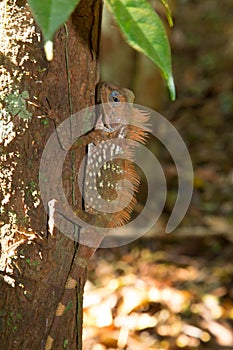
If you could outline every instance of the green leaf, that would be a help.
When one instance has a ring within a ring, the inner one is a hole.
[[[55,32],[68,18],[80,0],[28,0],[28,2],[36,20],[40,27],[42,31],[44,36],[45,42],[52,41]]]
[[[167,84],[170,91],[171,99],[175,100],[175,89],[171,65],[171,54],[170,47],[166,32],[162,22],[157,14],[146,0],[106,0],[107,5],[127,42],[135,49],[141,52],[151,59],[160,69],[164,77],[167,81]]]

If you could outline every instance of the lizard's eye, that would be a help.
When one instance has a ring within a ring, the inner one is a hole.
[[[114,91],[111,92],[109,96],[109,98],[110,102],[119,103],[120,101],[119,94],[120,96],[119,92],[114,90]]]

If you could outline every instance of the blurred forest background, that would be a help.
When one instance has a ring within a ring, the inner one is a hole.
[[[232,198],[233,176],[232,162],[233,150],[232,142],[233,130],[232,126],[233,106],[233,24],[232,20],[233,6],[232,0],[175,0],[169,2],[173,13],[174,29],[167,28],[172,50],[174,76],[177,90],[177,99],[173,104],[169,99],[165,86],[156,67],[148,60],[127,46],[107,12],[104,12],[101,55],[101,79],[132,89],[136,96],[136,102],[156,110],[172,122],[183,138],[190,152],[194,169],[194,192],[190,207],[182,223],[173,233],[166,235],[164,229],[176,198],[177,188],[176,169],[165,149],[156,144],[156,153],[165,173],[168,185],[168,192],[165,210],[157,225],[146,236],[135,242],[123,247],[111,249],[100,249],[91,263],[84,302],[85,311],[84,322],[84,332],[85,350],[125,349],[130,350],[170,350],[183,349],[216,350],[233,348],[233,248],[232,216],[233,206]],[[163,6],[159,1],[151,1],[154,7],[167,25],[166,16]]]

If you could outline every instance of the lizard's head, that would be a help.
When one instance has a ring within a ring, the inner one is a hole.
[[[135,98],[133,92],[126,88],[121,88],[113,84],[111,84],[107,82],[102,82],[100,85],[100,92],[101,102],[104,103],[116,103],[116,107],[119,102],[132,103],[133,103]]]
[[[135,98],[133,92],[125,88],[119,88],[118,86],[104,82],[100,84],[100,93],[101,103],[103,103],[104,121],[107,127],[110,129],[114,128],[114,124],[120,124],[125,121],[129,121],[130,116],[132,108],[131,106],[133,103]]]

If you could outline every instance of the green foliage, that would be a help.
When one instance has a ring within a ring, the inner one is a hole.
[[[106,2],[125,39],[132,47],[141,52],[151,59],[161,70],[165,79],[167,80],[168,87],[173,101],[175,98],[175,90],[171,66],[171,55],[169,43],[163,24],[159,17],[146,0],[106,0]]]
[[[151,59],[160,69],[167,82],[172,101],[175,99],[175,88],[172,74],[171,61],[171,55],[169,43],[163,23],[151,6],[147,0],[106,0],[106,3],[121,31],[126,41],[135,49],[141,52]],[[52,39],[55,32],[67,19],[79,2],[79,0],[59,0],[53,1],[49,0],[28,0],[29,4],[36,19],[42,30],[46,44],[45,45],[46,54],[48,59],[52,59]],[[171,12],[166,0],[161,0],[166,9],[169,24],[172,25]]]
[[[17,90],[12,93],[8,94],[5,98],[6,110],[9,113],[13,116],[18,116],[23,119],[26,120],[30,119],[32,115],[27,109],[26,102],[27,99],[29,99],[29,95],[28,91],[24,91],[20,94],[18,90]]]
[[[44,36],[45,42],[52,41],[54,33],[68,18],[79,2],[79,0],[54,0],[56,1],[50,0],[28,0],[31,9],[37,21],[40,26]]]

